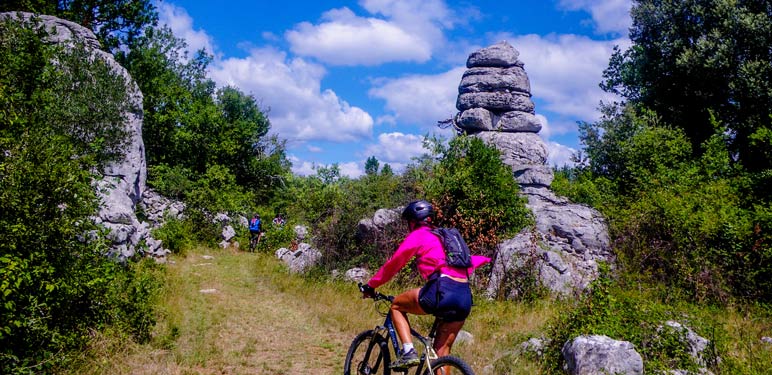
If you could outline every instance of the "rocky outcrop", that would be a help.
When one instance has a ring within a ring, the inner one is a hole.
[[[562,349],[562,353],[566,363],[564,367],[569,374],[574,375],[615,374],[625,375],[644,374],[642,358],[631,342],[614,340],[606,336],[592,335],[590,336],[580,336],[573,340],[565,343]]]
[[[461,131],[479,138],[500,151],[502,161],[512,169],[513,176],[520,185],[522,195],[528,199],[527,206],[533,212],[536,223],[535,228],[527,228],[515,237],[500,243],[494,264],[488,291],[493,296],[503,292],[509,297],[516,297],[518,290],[506,284],[511,280],[511,275],[530,267],[543,285],[553,292],[564,294],[583,289],[598,276],[597,261],[613,262],[605,221],[597,211],[556,196],[549,189],[553,176],[552,169],[547,165],[548,149],[538,133],[541,129],[531,97],[529,80],[517,50],[505,41],[471,53],[467,61],[468,70],[463,75],[458,91],[457,108],[460,112],[454,118],[453,124]]]
[[[19,17],[28,21],[35,19],[51,34],[46,42],[70,47],[77,43],[85,45],[94,58],[102,59],[110,66],[114,73],[123,77],[127,84],[130,106],[133,110],[124,114],[124,126],[129,138],[125,148],[124,158],[107,166],[103,177],[95,181],[95,186],[102,203],[94,218],[95,222],[102,225],[110,231],[108,238],[113,242],[109,251],[110,255],[123,259],[131,257],[136,254],[163,257],[169,251],[162,249],[161,242],[152,238],[149,233],[150,225],[140,221],[135,213],[135,207],[141,200],[146,187],[146,166],[144,146],[142,138],[142,123],[143,117],[142,106],[143,98],[138,86],[125,69],[117,63],[112,55],[100,49],[100,45],[96,37],[90,30],[75,23],[50,16],[34,16],[30,13],[11,12],[0,14],[0,19],[8,17],[15,18]]]

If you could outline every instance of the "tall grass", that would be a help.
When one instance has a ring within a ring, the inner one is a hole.
[[[171,257],[167,266],[163,297],[159,306],[158,323],[148,344],[139,345],[120,332],[95,333],[90,346],[72,366],[60,373],[68,374],[340,374],[348,345],[357,333],[383,322],[371,300],[363,300],[354,284],[320,275],[310,276],[292,275],[272,254],[239,252],[201,247]],[[559,302],[544,300],[528,303],[486,300],[481,293],[476,293],[472,314],[463,328],[474,336],[472,342],[460,342],[454,346],[453,353],[465,359],[480,374],[545,374],[550,372],[535,359],[518,353],[519,344],[546,331],[546,326],[576,306],[570,301]],[[762,374],[772,361],[772,345],[760,343],[760,336],[772,336],[772,323],[764,309],[737,311],[700,306],[679,306],[679,311],[687,310],[693,319],[709,316],[719,322],[720,328],[712,337],[720,342],[721,373]],[[389,294],[396,294],[408,287],[415,287],[419,281],[408,277],[399,277],[380,291]],[[431,317],[411,317],[411,323],[424,333],[431,324]],[[212,293],[201,293],[209,289],[217,290]]]

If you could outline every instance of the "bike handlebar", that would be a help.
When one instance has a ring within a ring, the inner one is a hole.
[[[393,301],[395,297],[393,296],[383,294],[379,292],[373,290],[373,295],[368,298],[372,298],[375,301],[387,301],[391,302]],[[364,292],[364,284],[360,282],[358,284],[360,291]]]

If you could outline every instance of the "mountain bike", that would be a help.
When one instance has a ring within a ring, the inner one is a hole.
[[[354,338],[347,352],[344,368],[344,375],[389,375],[393,373],[424,375],[474,375],[473,371],[469,365],[461,359],[452,355],[438,357],[433,348],[433,344],[437,329],[442,320],[436,317],[428,336],[423,336],[411,327],[414,345],[421,362],[415,367],[397,370],[389,367],[392,356],[397,357],[400,347],[390,311],[390,305],[394,297],[376,292],[373,298],[376,308],[380,315],[385,316],[384,323],[372,329],[361,332]],[[386,311],[382,312],[385,305]]]

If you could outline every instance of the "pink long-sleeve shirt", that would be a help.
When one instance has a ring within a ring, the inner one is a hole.
[[[445,266],[445,253],[438,235],[432,234],[429,226],[421,226],[410,233],[400,245],[394,254],[376,273],[369,281],[368,285],[373,288],[377,288],[386,283],[393,277],[415,256],[417,257],[417,267],[421,276],[425,279],[438,269],[444,274],[455,277],[465,278],[478,267],[492,261],[487,257],[476,255],[472,255],[472,266],[467,270]]]

